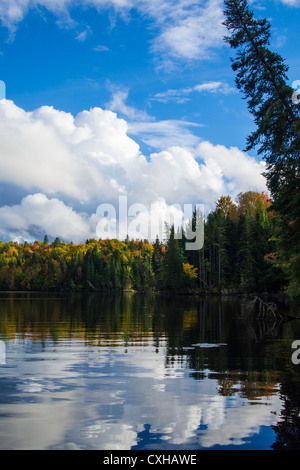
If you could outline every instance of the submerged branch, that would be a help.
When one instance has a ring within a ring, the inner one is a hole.
[[[257,318],[269,318],[278,319],[282,320],[287,318],[286,314],[283,313],[279,311],[278,306],[273,302],[266,302],[261,299],[261,298],[256,296],[249,306],[250,311],[256,314]]]

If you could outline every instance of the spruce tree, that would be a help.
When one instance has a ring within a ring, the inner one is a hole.
[[[163,259],[163,284],[164,288],[170,291],[180,291],[182,287],[183,275],[183,256],[179,241],[175,236],[174,229],[174,225],[170,230],[170,234],[169,238],[167,242],[166,252]]]
[[[287,83],[288,66],[280,55],[270,50],[269,46],[271,37],[270,24],[266,19],[255,19],[253,14],[248,5],[246,0],[224,0],[225,8],[224,13],[226,19],[224,23],[230,34],[225,40],[236,52],[236,56],[232,61],[232,67],[236,74],[236,87],[243,92],[250,112],[253,116],[256,129],[247,139],[246,151],[257,148],[258,155],[262,155],[266,163],[266,180],[273,200],[272,209],[277,217],[278,233],[277,255],[278,263],[286,269],[290,284],[290,292],[296,295],[300,295],[300,249],[300,206],[299,202],[300,186],[300,174],[299,170],[300,156],[300,106],[292,101],[293,90]]]

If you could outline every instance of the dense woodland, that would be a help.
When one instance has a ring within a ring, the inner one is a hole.
[[[215,208],[205,220],[204,237],[204,245],[202,249],[193,251],[185,251],[185,237],[177,238],[171,226],[164,242],[157,240],[153,243],[143,240],[99,240],[91,239],[81,244],[66,243],[57,238],[50,244],[46,234],[44,241],[27,242],[20,244],[16,242],[0,243],[0,290],[74,291],[117,291],[121,290],[189,292],[189,293],[256,292],[268,291],[275,292],[285,287],[284,273],[277,267],[274,251],[276,230],[276,218],[270,210],[270,200],[266,195],[250,191],[239,195],[236,205],[229,196],[220,198]]]

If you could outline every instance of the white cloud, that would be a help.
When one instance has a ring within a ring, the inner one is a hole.
[[[103,45],[98,45],[96,46],[92,49],[96,52],[105,52],[109,50],[109,48],[107,46]]]
[[[278,0],[279,2],[280,3],[281,3],[288,6],[293,7],[300,7],[300,0]],[[273,0],[275,1],[277,0]]]
[[[226,83],[218,81],[211,81],[197,84],[192,87],[188,87],[177,89],[170,89],[166,91],[157,93],[151,99],[151,101],[158,101],[163,103],[167,103],[173,101],[179,103],[183,103],[191,99],[189,95],[196,92],[201,93],[211,93],[215,94],[226,95],[236,93],[236,89],[232,87]]]
[[[7,231],[14,233],[14,239],[18,238],[21,241],[32,239],[35,229],[54,238],[59,237],[66,240],[71,240],[78,243],[93,235],[93,226],[95,234],[96,221],[93,216],[90,217],[86,214],[78,214],[72,208],[67,206],[61,201],[56,198],[48,199],[44,194],[38,193],[24,197],[19,205],[0,207],[0,217],[2,229],[5,227]]]
[[[30,9],[35,9],[39,7],[44,7],[49,11],[55,14],[61,18],[65,18],[69,17],[68,9],[72,4],[74,4],[73,0],[0,0],[0,17],[2,24],[13,32],[14,32],[17,26],[24,18]],[[70,18],[69,23],[71,24],[73,23]]]
[[[126,102],[129,93],[128,89],[111,86],[113,92],[112,97],[106,108],[119,114],[128,120],[128,134],[139,139],[153,149],[160,150],[173,146],[195,146],[201,139],[192,133],[190,129],[203,127],[199,124],[183,120],[175,120],[175,119],[156,121],[155,117],[151,116],[145,111],[132,106],[127,105]]]
[[[105,342],[106,347],[89,350],[89,365],[98,372],[98,382],[101,393],[97,393],[98,406],[102,410],[101,414],[90,413],[90,409],[86,406],[79,409],[78,404],[83,402],[87,390],[93,391],[89,374],[82,377],[82,387],[64,387],[66,377],[73,379],[75,366],[83,366],[86,359],[86,344],[80,340],[73,339],[76,349],[69,354],[67,347],[63,355],[58,351],[54,352],[60,359],[56,361],[27,361],[23,363],[17,388],[19,392],[35,392],[42,390],[51,396],[57,389],[62,400],[53,400],[50,417],[48,403],[36,400],[30,409],[30,419],[26,420],[26,442],[29,449],[33,442],[36,449],[92,449],[127,450],[141,443],[142,432],[148,429],[150,438],[158,434],[165,444],[166,449],[177,447],[192,449],[217,446],[243,445],[254,437],[259,437],[262,426],[267,426],[271,429],[278,421],[283,408],[282,400],[275,389],[268,393],[250,400],[241,397],[242,381],[239,388],[230,398],[220,395],[220,382],[215,378],[208,377],[209,370],[203,380],[194,380],[189,376],[189,370],[186,356],[173,356],[174,361],[166,361],[168,340],[162,333],[159,339],[159,347],[154,336],[147,334],[147,341],[141,341],[138,355],[135,346],[126,341]],[[14,445],[16,449],[24,446],[24,436],[15,430],[19,423],[14,416],[10,419],[0,421],[2,436],[14,436]],[[11,347],[12,358],[21,354],[28,345],[21,341]],[[108,368],[116,367],[119,373],[110,375],[111,387],[106,387],[107,375],[102,372]],[[39,425],[46,420],[49,425],[44,429]],[[2,448],[6,448],[7,438],[1,440]],[[151,439],[149,439],[147,448],[151,450]],[[61,424],[62,418],[64,423],[63,432]]]
[[[223,24],[223,0],[204,0],[200,3],[193,0],[175,0],[171,2],[167,0],[32,0],[0,0],[0,19],[3,25],[14,31],[30,9],[42,7],[54,14],[62,25],[77,27],[78,25],[71,17],[71,9],[75,7],[94,8],[100,13],[104,10],[113,9],[116,15],[120,15],[125,21],[130,21],[130,12],[134,9],[151,20],[157,32],[152,44],[152,50],[164,67],[171,65],[174,59],[210,59],[215,48],[224,47],[223,37],[225,33],[225,28]],[[300,0],[279,0],[282,4],[292,7],[300,7]],[[77,39],[84,40],[87,30],[78,34]]]
[[[281,0],[282,3],[289,6],[294,7],[300,7],[300,0]]]
[[[75,38],[76,39],[81,42],[83,42],[87,39],[88,35],[92,32],[91,31],[90,27],[87,27],[87,28],[78,34]]]
[[[173,21],[166,21],[159,36],[155,40],[153,46],[154,52],[165,53],[175,58],[186,59],[207,59],[211,57],[213,48],[224,46],[223,37],[226,32],[222,23],[224,19],[223,15],[222,4],[219,0],[207,0],[203,5],[190,8],[189,13],[176,16]]]
[[[201,124],[197,124],[192,122],[181,120],[166,120],[162,121],[139,122],[135,121],[128,124],[128,133],[139,138],[150,147],[154,149],[162,149],[173,146],[179,146],[186,147],[195,146],[200,140],[200,138],[193,134],[190,130],[190,128],[197,128],[202,127]]]
[[[52,234],[73,241],[94,236],[98,218],[95,214],[98,205],[108,202],[116,205],[122,195],[128,196],[128,205],[139,203],[147,206],[160,201],[160,210],[174,204],[194,203],[204,204],[206,209],[214,208],[214,204],[220,196],[229,194],[234,197],[238,192],[252,189],[261,191],[265,189],[265,181],[261,175],[265,165],[236,148],[227,148],[221,145],[215,146],[209,142],[204,142],[190,131],[193,124],[184,121],[126,122],[111,111],[95,108],[80,112],[77,116],[45,106],[28,113],[9,100],[0,100],[0,182],[20,188],[24,193],[24,197],[17,205],[0,207],[1,239],[16,237],[34,232]],[[139,145],[128,134],[137,136],[155,147],[156,151],[146,156],[142,154]]]
[[[132,160],[136,164],[144,159],[140,154],[138,145],[127,136],[127,124],[123,119],[118,119],[115,113],[97,108],[81,112],[75,117],[70,114],[46,106],[27,113],[10,101],[2,100],[0,104],[0,139],[1,143],[0,156],[0,181],[15,184],[29,190],[37,190],[51,194],[61,193],[67,196],[83,201],[87,201],[93,197],[106,198],[116,197],[120,188],[112,183],[112,179],[125,181]]]
[[[236,147],[232,147],[228,148],[222,145],[215,145],[206,141],[200,143],[196,149],[197,155],[204,163],[204,169],[208,176],[208,181],[215,182],[216,188],[224,194],[236,195],[240,192],[244,192],[250,189],[256,191],[264,191],[266,188],[265,178],[261,175],[266,169],[265,162],[256,160]]]
[[[281,4],[280,3],[289,7],[296,8],[300,7],[300,0],[268,0],[271,2],[273,1],[274,3],[279,4]],[[248,3],[256,9],[259,10],[265,11],[267,7],[267,5],[265,4],[269,3],[265,0],[248,0]]]
[[[155,119],[150,117],[146,111],[140,110],[132,106],[127,105],[125,102],[128,97],[129,91],[128,89],[111,86],[113,92],[112,95],[111,101],[108,103],[107,108],[108,109],[119,113],[130,120],[139,121],[147,121]]]
[[[78,27],[78,23],[71,19],[71,9],[75,7],[85,7],[96,8],[99,13],[106,9],[113,9],[116,15],[119,15],[128,21],[130,20],[130,11],[134,9],[151,20],[157,32],[152,45],[152,50],[165,65],[175,58],[185,59],[208,58],[213,48],[223,46],[224,27],[222,23],[222,0],[206,0],[200,5],[193,0],[176,0],[172,2],[165,0],[77,0],[0,0],[0,19],[2,24],[14,32],[29,10],[40,7],[44,8],[56,15],[58,23],[69,26]],[[79,40],[85,40],[88,29],[75,36]]]
[[[192,91],[196,91],[202,93],[202,92],[226,94],[236,93],[236,89],[232,87],[231,87],[226,83],[225,83],[218,81],[209,81],[211,82],[206,82],[201,84],[195,85],[192,90]]]

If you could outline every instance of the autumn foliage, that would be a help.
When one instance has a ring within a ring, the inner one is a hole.
[[[205,219],[204,247],[197,251],[185,251],[185,240],[176,238],[171,227],[170,235],[163,243],[158,240],[152,243],[146,240],[99,240],[91,239],[79,244],[67,243],[57,238],[50,243],[47,236],[41,241],[18,243],[13,241],[5,243],[0,241],[0,290],[59,291],[121,291],[121,290],[191,292],[206,290],[218,290],[255,291],[279,289],[285,282],[274,256],[274,240],[276,236],[276,218],[272,218],[268,211],[270,201],[266,193],[249,192],[238,194],[237,201],[233,202],[229,196],[220,198],[214,210]]]

